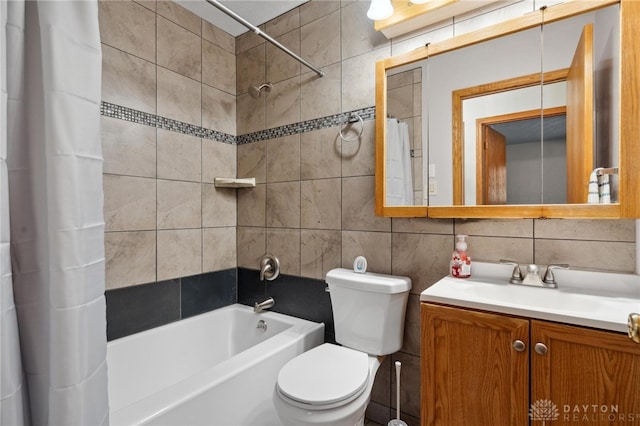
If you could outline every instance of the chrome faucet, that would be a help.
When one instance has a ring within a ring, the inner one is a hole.
[[[501,258],[500,263],[509,264],[514,266],[510,280],[510,283],[549,288],[557,288],[558,286],[552,271],[554,269],[569,269],[569,264],[549,264],[543,277],[540,276],[540,270],[538,266],[534,264],[529,264],[527,267],[527,274],[523,277],[519,263],[510,260],[502,259]]]
[[[264,281],[266,277],[267,281],[273,281],[278,277],[280,270],[280,263],[278,258],[274,256],[269,254],[265,254],[261,259],[260,268],[260,281]]]
[[[255,302],[254,308],[254,312],[256,313],[260,313],[267,309],[268,309],[274,306],[275,302],[275,300],[271,297],[261,303]]]

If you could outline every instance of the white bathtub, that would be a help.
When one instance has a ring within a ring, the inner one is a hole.
[[[237,304],[109,342],[107,352],[111,425],[148,425],[280,425],[271,400],[279,369],[291,358],[322,343],[324,339],[324,325],[272,312],[254,313],[252,308]],[[260,319],[266,322],[266,331],[257,327]]]

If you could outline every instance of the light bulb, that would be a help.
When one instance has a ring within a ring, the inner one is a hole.
[[[390,0],[371,0],[370,7],[367,12],[367,17],[372,20],[381,20],[385,19],[389,17],[393,14],[393,7]]]

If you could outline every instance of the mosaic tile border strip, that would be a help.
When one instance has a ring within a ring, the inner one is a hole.
[[[236,144],[236,137],[232,135],[195,125],[175,120],[149,113],[118,105],[102,101],[100,109],[101,115],[109,117],[128,121],[157,128],[202,138],[210,139],[229,144]]]
[[[214,140],[225,143],[239,145],[313,131],[348,123],[354,114],[358,114],[365,122],[375,119],[375,105],[360,109],[282,126],[239,136],[235,136],[214,130],[141,111],[115,104],[102,101],[100,108],[101,115],[175,132],[192,136]]]
[[[274,128],[247,134],[236,137],[238,145],[265,140],[298,134],[331,127],[347,123],[354,114],[358,114],[364,121],[375,120],[375,106],[369,107],[333,115],[305,121],[286,125]]]

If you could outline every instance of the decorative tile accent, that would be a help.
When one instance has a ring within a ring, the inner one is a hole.
[[[358,114],[364,121],[375,120],[375,106],[372,106],[351,111],[285,125],[265,130],[237,136],[160,116],[111,103],[101,101],[101,115],[188,135],[217,141],[229,144],[240,145],[287,136],[309,132],[348,123],[354,114]]]

